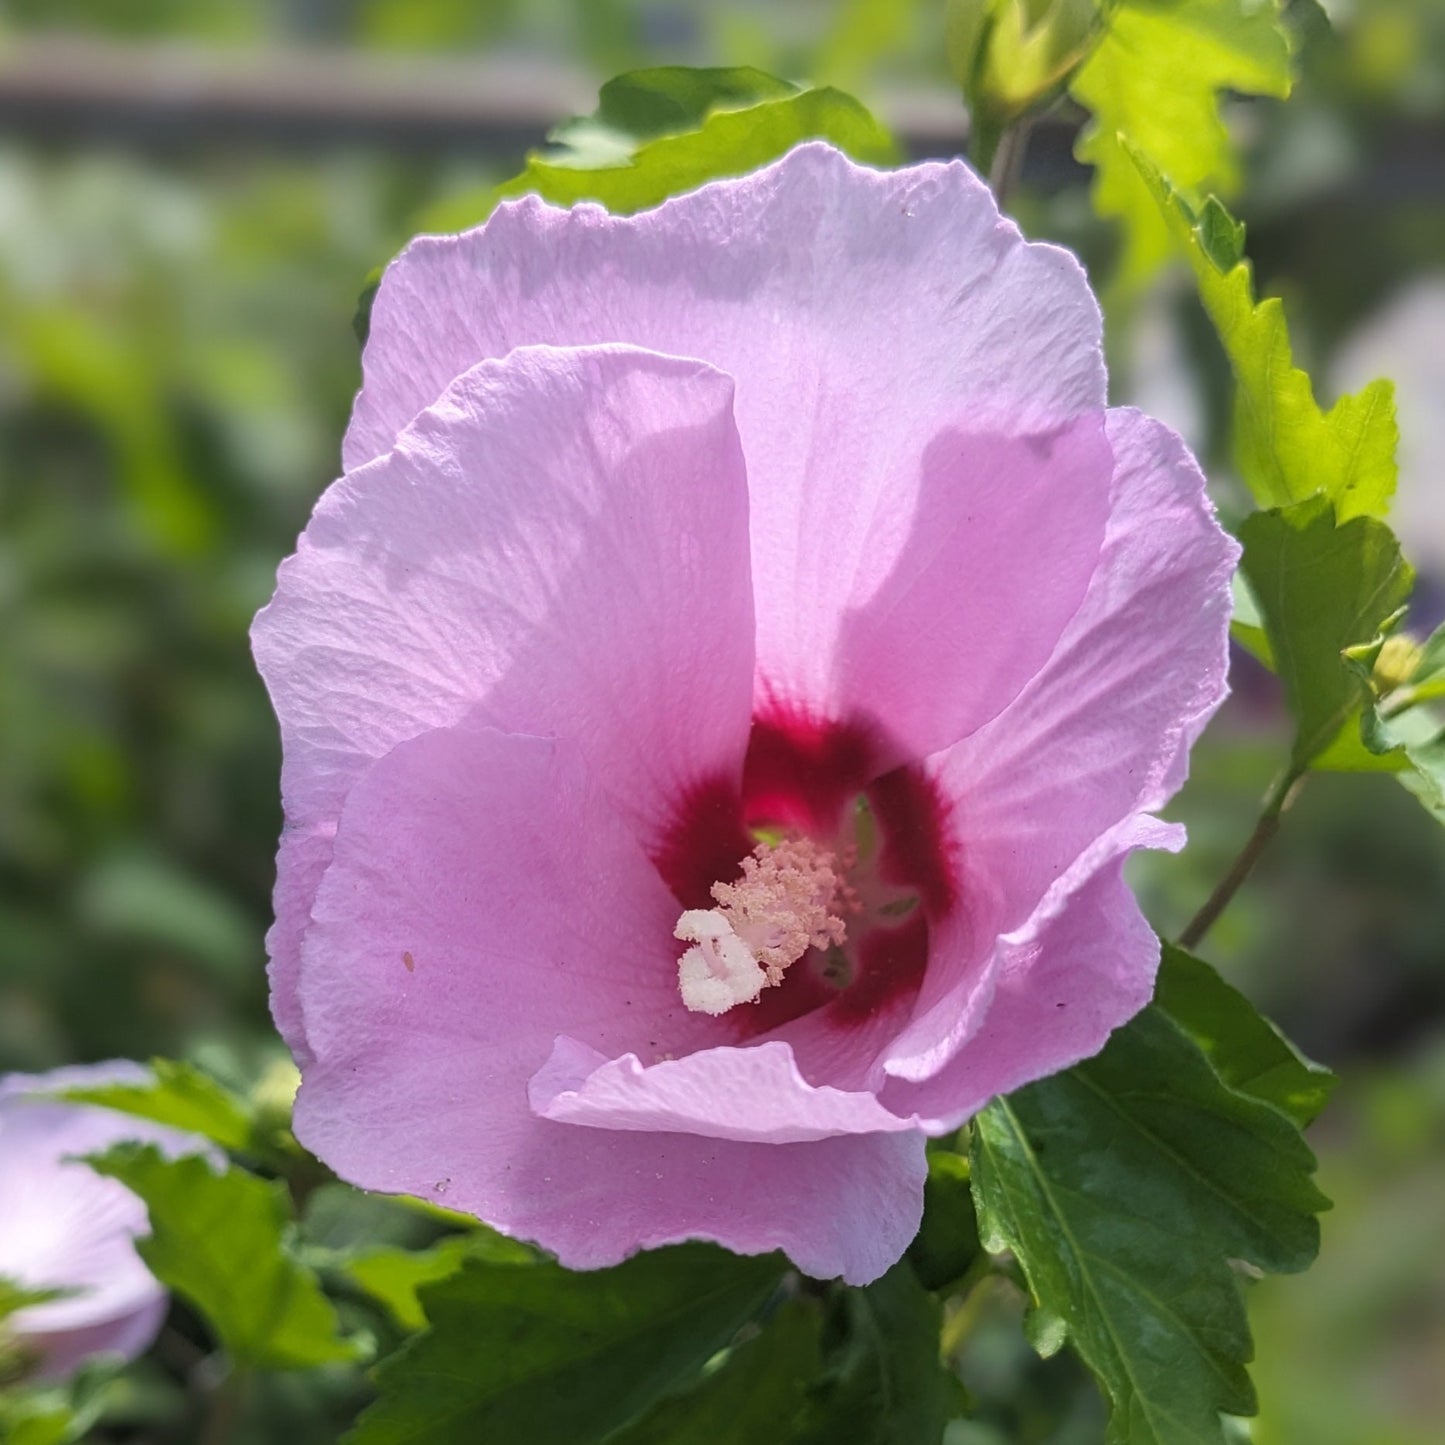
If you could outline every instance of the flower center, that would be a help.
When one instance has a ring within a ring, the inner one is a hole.
[[[811,948],[824,949],[844,943],[847,916],[858,911],[859,901],[847,878],[852,849],[840,855],[807,838],[792,838],[773,843],[762,842],[741,862],[742,876],[733,883],[714,882],[710,893],[719,906],[711,910],[689,909],[680,916],[674,936],[692,944],[679,961],[679,987],[684,1004],[691,1011],[719,1015],[741,1003],[756,1001],[764,988],[781,983],[787,968]]]
[[[740,780],[729,770],[700,778],[682,793],[656,843],[653,861],[683,912],[677,933],[689,947],[684,961],[671,954],[686,1007],[717,1016],[723,1035],[743,1039],[766,1036],[805,1015],[825,1010],[830,1027],[861,1026],[917,996],[927,970],[931,928],[958,906],[962,859],[934,781],[915,764],[880,770],[880,759],[898,753],[867,720],[818,722],[771,706],[755,717]],[[793,940],[792,947],[751,931],[766,905],[778,909],[773,925]],[[803,878],[782,889],[783,864],[800,864]],[[756,909],[739,908],[738,894],[756,897]],[[831,881],[815,877],[821,863],[830,870]],[[772,962],[761,955],[768,947],[781,949]]]

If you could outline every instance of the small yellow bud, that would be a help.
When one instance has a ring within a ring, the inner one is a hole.
[[[1381,647],[1372,670],[1372,682],[1378,694],[1383,696],[1411,682],[1423,659],[1423,648],[1407,633],[1397,633],[1387,638]]]

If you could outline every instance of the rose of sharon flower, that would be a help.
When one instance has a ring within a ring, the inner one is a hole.
[[[873,172],[813,143],[753,176],[711,184],[635,218],[518,200],[466,235],[417,239],[388,270],[377,297],[342,477],[324,496],[253,636],[283,729],[285,809],[271,965],[274,1015],[303,1068],[297,1133],[348,1181],[438,1199],[588,1268],[691,1236],[749,1253],[781,1248],[807,1273],[868,1282],[899,1258],[920,1221],[926,1135],[952,1131],[993,1096],[1087,1057],[1149,999],[1159,950],[1120,874],[1132,848],[1180,846],[1181,831],[1150,816],[1182,783],[1190,745],[1223,695],[1231,544],[1215,523],[1197,468],[1173,433],[1137,412],[1106,409],[1098,310],[1075,260],[1025,242],[962,163]]]
[[[25,1289],[65,1291],[60,1297],[22,1308],[0,1322],[0,1340],[19,1347],[25,1377],[41,1381],[65,1379],[95,1354],[115,1353],[131,1360],[149,1347],[165,1318],[168,1294],[137,1255],[132,1240],[149,1232],[147,1212],[140,1200],[116,1180],[98,1175],[79,1158],[127,1139],[155,1143],[172,1153],[205,1147],[193,1137],[107,1109],[45,1096],[66,1088],[148,1080],[148,1071],[125,1060],[65,1068],[41,1075],[0,1077],[0,1277]]]

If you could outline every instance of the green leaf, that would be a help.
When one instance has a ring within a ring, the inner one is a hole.
[[[12,1406],[8,1400],[0,1400],[0,1440],[6,1445],[66,1445],[89,1438],[97,1413],[92,1410],[82,1413],[75,1410],[53,1389],[35,1399],[21,1399]]]
[[[1114,1035],[1098,1057],[989,1105],[974,1121],[973,1177],[985,1245],[1014,1252],[1038,1309],[1062,1323],[1074,1348],[1096,1376],[1111,1405],[1109,1445],[1222,1445],[1220,1413],[1251,1414],[1256,1402],[1244,1366],[1252,1354],[1244,1307],[1230,1260],[1271,1272],[1298,1271],[1313,1261],[1318,1245],[1317,1212],[1328,1204],[1312,1183],[1313,1158],[1293,1122],[1277,1109],[1228,1087],[1182,1027],[1152,1005]]]
[[[1278,0],[1119,0],[1110,11],[1105,32],[1071,82],[1070,94],[1093,114],[1076,147],[1079,159],[1095,167],[1094,205],[1100,215],[1119,218],[1125,225],[1125,247],[1120,276],[1125,285],[1137,285],[1157,269],[1171,253],[1168,231],[1119,137],[1143,151],[1183,189],[1192,192],[1207,188],[1229,195],[1238,183],[1238,164],[1219,110],[1219,94],[1225,90],[1284,98],[1290,91],[1289,47]]]
[[[1437,724],[1430,736],[1406,746],[1406,751],[1413,765],[1412,769],[1398,773],[1399,780],[1439,822],[1445,823],[1445,729]]]
[[[230,1167],[217,1174],[201,1156],[167,1160],[155,1147],[125,1144],[88,1160],[97,1171],[122,1182],[146,1203],[152,1235],[137,1242],[137,1249],[158,1279],[184,1297],[204,1315],[236,1364],[272,1368],[301,1368],[356,1357],[357,1348],[338,1336],[338,1318],[311,1271],[292,1258],[285,1247],[291,1215],[285,1186]]]
[[[741,1326],[758,1313],[783,1276],[784,1264],[777,1256],[738,1258],[712,1246],[684,1245],[638,1255],[613,1269],[573,1274],[554,1264],[504,1265],[468,1261],[459,1272],[419,1291],[431,1327],[383,1364],[376,1375],[380,1396],[348,1439],[355,1445],[470,1445],[479,1440],[526,1441],[530,1445],[585,1445],[630,1422],[665,1396],[694,1381],[708,1359],[730,1343]]]
[[[1330,1071],[1304,1057],[1240,992],[1227,983],[1211,965],[1166,942],[1163,948],[1154,1002],[1185,1030],[1206,1055],[1218,1075],[1231,1088],[1283,1110],[1302,1127],[1313,1121],[1323,1108],[1338,1081]]]
[[[0,1415],[0,1440],[6,1445],[67,1445],[80,1439],[92,1422],[80,1420],[67,1404],[46,1402],[22,1405],[13,1412]]]
[[[414,1196],[373,1194],[335,1180],[308,1188],[297,1236],[306,1254],[325,1258],[327,1263],[341,1268],[352,1258],[386,1247],[408,1251],[421,1250],[436,1242],[441,1234],[466,1234],[478,1258],[528,1260],[538,1257],[531,1247],[501,1235],[470,1215],[450,1210]]]
[[[1336,736],[1311,762],[1311,770],[1331,772],[1351,772],[1398,773],[1409,768],[1409,763],[1396,749],[1380,753],[1372,752],[1362,738],[1361,718],[1351,716]]]
[[[698,130],[710,115],[796,95],[800,87],[751,67],[701,68],[667,66],[629,72],[605,82],[599,91],[598,106],[592,115],[574,118],[554,128],[548,137],[554,147],[545,158],[552,163],[590,169],[627,163],[645,142]]]
[[[382,1303],[404,1329],[412,1332],[424,1327],[427,1320],[416,1291],[422,1286],[447,1278],[459,1270],[469,1253],[467,1239],[457,1236],[443,1240],[428,1250],[412,1251],[396,1248],[379,1248],[344,1261],[339,1267],[364,1290]]]
[[[841,1291],[839,1299],[845,1330],[843,1342],[830,1361],[826,1377],[816,1391],[806,1424],[796,1437],[796,1445],[834,1445],[843,1439],[861,1445],[938,1445],[948,1420],[959,1411],[961,1385],[940,1363],[941,1305],[923,1288],[907,1261],[902,1261],[869,1287]]]
[[[823,1313],[814,1299],[787,1300],[756,1336],[738,1345],[689,1392],[663,1400],[642,1419],[606,1437],[608,1445],[756,1445],[763,1441],[784,1445],[794,1440],[810,1401],[810,1391],[822,1369],[821,1329]]]
[[[1408,597],[1414,578],[1389,527],[1372,517],[1357,516],[1337,526],[1331,505],[1321,496],[1286,508],[1251,514],[1239,529],[1244,552],[1241,565],[1258,604],[1297,728],[1292,760],[1296,768],[1305,768],[1325,750],[1366,701],[1367,687],[1343,655],[1345,649],[1371,640]]]
[[[628,73],[603,86],[598,110],[592,116],[571,121],[552,132],[557,149],[532,154],[520,175],[489,192],[450,199],[421,217],[421,230],[450,231],[481,223],[501,198],[534,192],[558,206],[591,199],[622,215],[646,209],[715,178],[743,174],[776,159],[806,139],[825,139],[861,161],[888,165],[899,158],[892,138],[857,100],[833,88],[802,89],[753,69],[696,69],[667,67]]]
[[[528,1246],[489,1231],[446,1237],[427,1250],[415,1251],[392,1247],[372,1249],[340,1261],[339,1268],[388,1309],[404,1329],[415,1331],[425,1326],[426,1317],[417,1293],[421,1286],[447,1278],[458,1271],[469,1257],[496,1263],[529,1264],[537,1258]]]
[[[60,1298],[72,1292],[64,1289],[46,1288],[34,1289],[6,1276],[0,1276],[0,1321],[23,1309]]]
[[[929,1290],[943,1290],[960,1279],[981,1254],[967,1158],[950,1150],[930,1146],[924,1197],[924,1213],[918,1235],[910,1246],[907,1256],[920,1282]]]
[[[1170,183],[1181,181],[1165,160],[1142,142],[1124,147],[1137,178],[1193,267],[1203,302],[1223,345],[1235,377],[1235,450],[1239,472],[1262,507],[1283,507],[1321,493],[1331,500],[1341,521],[1360,516],[1384,517],[1396,485],[1398,431],[1391,383],[1377,379],[1358,393],[1341,397],[1327,413],[1317,405],[1308,374],[1295,366],[1282,305],[1276,297],[1255,304],[1251,267],[1243,257],[1243,229],[1212,196],[1196,211]]]
[[[1242,572],[1236,571],[1232,579],[1233,611],[1231,621],[1231,638],[1268,668],[1274,670],[1274,660],[1258,605]]]
[[[69,1445],[94,1438],[92,1431],[105,1410],[123,1362],[117,1355],[101,1355],[88,1360],[75,1376],[61,1383],[7,1391],[0,1388],[0,1441],[5,1445]]]
[[[60,1096],[73,1101],[94,1104],[199,1135],[229,1150],[243,1152],[256,1150],[254,1114],[245,1100],[227,1090],[202,1071],[186,1063],[156,1057],[150,1064],[153,1080],[145,1083],[119,1083],[68,1088]]]
[[[691,1390],[663,1401],[640,1421],[607,1438],[607,1445],[681,1445],[763,1441],[795,1445],[938,1445],[947,1421],[959,1410],[961,1386],[939,1361],[941,1309],[905,1262],[899,1264],[880,1280],[860,1290],[833,1286],[824,1302],[807,1296],[786,1301],[757,1337],[741,1342]]]

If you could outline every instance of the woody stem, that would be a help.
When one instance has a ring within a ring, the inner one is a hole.
[[[1258,859],[1278,831],[1284,811],[1291,805],[1307,775],[1299,765],[1291,765],[1274,783],[1266,795],[1260,816],[1252,833],[1228,870],[1203,905],[1179,935],[1179,946],[1187,950],[1195,948],[1221,914],[1249,875]]]

